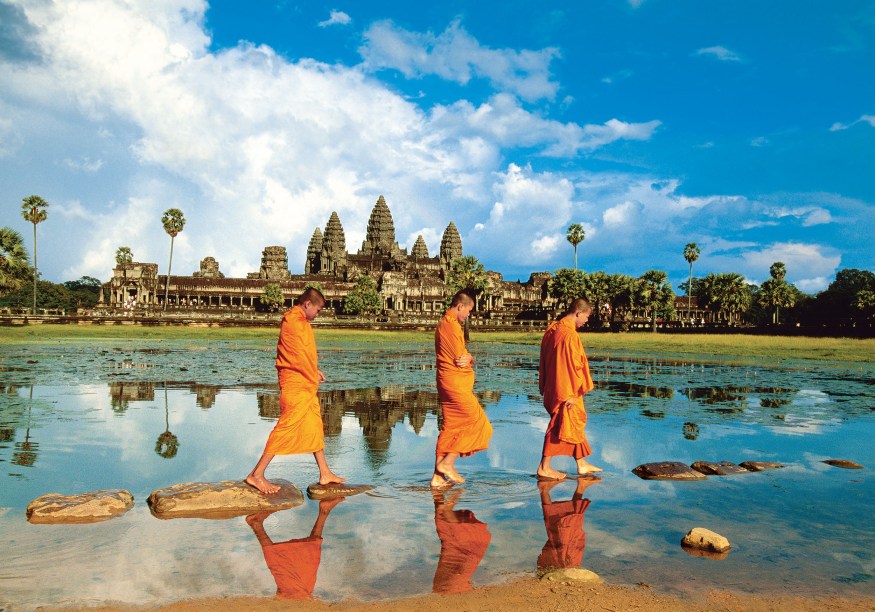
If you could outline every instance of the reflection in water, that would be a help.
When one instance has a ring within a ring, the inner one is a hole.
[[[570,500],[562,501],[552,501],[550,490],[562,481],[542,481],[538,483],[545,527],[547,534],[547,540],[537,561],[539,571],[558,568],[580,568],[585,546],[584,513],[590,504],[590,499],[583,499],[583,493],[590,486],[601,481],[599,477],[577,478],[576,488]]]
[[[685,422],[683,425],[683,435],[685,439],[692,440],[696,440],[700,434],[699,425],[693,422]]]
[[[118,413],[124,413],[129,407],[130,402],[137,401],[154,401],[155,391],[155,383],[149,382],[110,382],[109,388],[112,410]]]
[[[671,399],[674,395],[674,389],[667,387],[663,387],[651,386],[627,382],[610,380],[595,381],[595,388],[622,393],[632,396],[644,398],[651,397],[661,399]]]
[[[38,443],[31,441],[30,431],[31,425],[31,414],[33,399],[33,384],[30,384],[29,397],[27,412],[27,420],[25,438],[23,442],[16,442],[12,458],[12,463],[19,466],[26,467],[33,467],[37,458]]]
[[[155,453],[164,458],[172,458],[177,455],[179,443],[177,437],[169,431],[169,408],[167,394],[167,387],[165,383],[164,390],[165,418],[165,431],[158,437],[155,448]]]
[[[441,543],[440,557],[433,580],[433,593],[457,593],[473,590],[471,579],[490,544],[491,536],[486,523],[477,520],[473,512],[469,510],[455,510],[455,505],[463,490],[459,489],[433,491],[435,510],[435,527]]]
[[[263,511],[246,517],[246,521],[252,529],[261,546],[265,561],[277,585],[277,597],[300,600],[312,598],[320,562],[323,539],[322,532],[326,521],[332,509],[346,498],[339,498],[320,500],[319,511],[315,522],[308,537],[276,543],[268,536],[263,524],[264,520],[274,512]]]

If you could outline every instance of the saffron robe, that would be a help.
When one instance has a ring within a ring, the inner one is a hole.
[[[545,436],[543,456],[568,455],[577,459],[587,456],[592,452],[585,435],[587,417],[582,396],[594,387],[583,345],[573,322],[562,319],[549,324],[541,342],[539,368],[539,388],[544,397],[544,406],[551,417]],[[574,400],[571,407],[565,406],[566,400]]]
[[[277,596],[281,598],[302,600],[311,598],[316,583],[317,573],[321,558],[321,550],[323,539],[319,537],[310,537],[273,544],[263,545],[263,552],[266,563],[274,578],[277,585]]]
[[[439,511],[435,515],[436,530],[441,543],[441,553],[433,581],[433,593],[458,593],[472,590],[471,579],[492,540],[486,524],[478,520],[470,510],[461,510],[452,512],[458,522],[448,521]]]
[[[455,364],[455,359],[467,353],[462,328],[453,310],[448,310],[439,322],[435,332],[436,382],[443,419],[443,427],[437,440],[436,454],[457,453],[461,456],[468,456],[476,452],[487,449],[492,433],[492,427],[484,411],[473,393],[475,374],[472,366],[460,367]]]
[[[583,529],[584,513],[590,503],[590,499],[579,499],[547,504],[542,504],[543,516],[548,538],[537,561],[539,569],[568,568],[580,568],[585,546],[585,533]]]
[[[276,364],[280,389],[280,401],[281,415],[270,435],[265,448],[266,453],[284,455],[316,452],[324,448],[324,437],[320,406],[317,393],[320,380],[315,339],[311,325],[301,308],[296,306],[285,313],[282,320],[277,347]]]

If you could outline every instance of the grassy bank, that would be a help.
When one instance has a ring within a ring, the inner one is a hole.
[[[846,362],[875,363],[875,339],[819,338],[751,335],[671,334],[638,332],[621,334],[605,333],[583,333],[584,342],[590,352],[613,351],[628,351],[636,353],[660,353],[701,357],[718,356],[765,359],[809,359]],[[158,327],[73,325],[33,325],[0,328],[0,345],[55,343],[66,340],[77,341],[122,339],[127,340],[184,340],[203,341],[272,342],[276,337],[277,329],[272,327],[244,328],[162,326]],[[315,330],[319,341],[352,340],[362,342],[387,343],[429,342],[433,338],[431,331],[382,331],[335,329],[321,325]],[[478,332],[475,328],[471,337],[472,342],[496,342],[537,345],[541,337],[540,332]]]

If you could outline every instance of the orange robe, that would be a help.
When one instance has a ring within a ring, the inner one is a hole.
[[[322,537],[309,537],[275,544],[263,545],[263,552],[266,563],[274,578],[277,585],[277,597],[300,600],[311,598],[316,583],[317,573],[321,558]]]
[[[441,513],[436,513],[435,520],[436,531],[441,542],[441,553],[433,581],[433,593],[458,593],[472,590],[471,579],[492,540],[486,524],[478,520],[470,510],[453,511],[459,522],[448,522]]]
[[[492,427],[484,411],[473,393],[475,375],[472,365],[463,368],[455,365],[455,359],[467,353],[462,327],[453,311],[448,309],[435,330],[436,381],[443,419],[443,427],[437,440],[436,454],[457,453],[461,456],[467,456],[479,451],[487,449],[492,433]]]
[[[320,380],[315,339],[312,328],[302,309],[296,306],[285,313],[281,325],[277,347],[276,366],[279,380],[281,416],[269,436],[265,449],[266,453],[284,455],[316,452],[324,448],[323,424],[317,392]]]
[[[587,418],[582,396],[594,387],[588,363],[580,337],[573,323],[561,319],[548,326],[541,343],[539,369],[539,388],[544,397],[544,405],[551,417],[545,436],[543,456],[572,456],[577,459],[590,455],[592,451],[586,439],[585,428]],[[570,399],[574,400],[574,405],[569,409],[563,403]]]
[[[585,547],[585,533],[583,529],[584,513],[590,503],[589,499],[578,499],[542,505],[545,526],[548,538],[537,561],[539,569],[566,568],[575,568],[580,567]]]

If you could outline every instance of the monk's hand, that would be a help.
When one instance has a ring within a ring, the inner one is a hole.
[[[321,370],[319,371],[318,372],[318,377],[320,382],[324,382],[327,380],[323,372]]]
[[[466,353],[458,357],[454,361],[455,365],[462,368],[467,367],[473,363],[473,358],[470,353]]]

